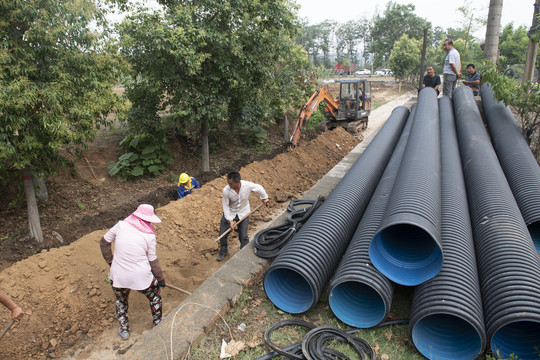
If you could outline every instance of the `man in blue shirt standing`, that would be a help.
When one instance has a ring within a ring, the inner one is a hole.
[[[478,96],[479,95],[479,91],[481,79],[480,74],[475,70],[475,66],[474,64],[470,64],[468,65],[467,66],[467,72],[468,74],[463,82],[463,84],[470,87],[473,91],[474,96]]]

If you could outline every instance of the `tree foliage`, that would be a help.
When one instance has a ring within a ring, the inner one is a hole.
[[[394,43],[389,60],[389,64],[396,78],[402,79],[417,74],[420,63],[421,44],[419,40],[411,39],[407,34],[403,34],[398,41]]]
[[[404,5],[389,1],[383,15],[377,15],[373,20],[371,31],[371,44],[370,51],[375,53],[375,65],[381,65],[383,57],[388,59],[394,44],[403,34],[407,34],[408,38],[418,40],[423,39],[423,28],[431,29],[431,23],[424,19],[414,14],[415,6],[411,4]]]
[[[0,127],[0,179],[6,181],[15,174],[15,170],[30,168],[39,173],[52,172],[56,166],[65,162],[58,151],[71,144],[81,144],[94,138],[98,126],[107,123],[107,115],[122,108],[121,100],[112,90],[117,75],[122,68],[122,64],[107,48],[106,40],[100,37],[95,28],[104,24],[104,14],[93,0],[34,0],[22,1],[0,0]]]
[[[516,64],[525,64],[529,42],[529,38],[527,36],[527,28],[523,25],[514,29],[513,23],[508,23],[503,29],[499,41],[499,48],[501,55],[505,56],[507,64],[513,65]]]
[[[127,87],[127,95],[133,105],[128,117],[131,126],[142,131],[156,131],[164,124],[162,114],[168,114],[166,120],[183,129],[190,123],[201,124],[206,121],[210,125],[227,118],[233,126],[258,128],[264,121],[268,121],[294,97],[304,93],[306,70],[309,66],[306,54],[294,41],[299,26],[288,1],[248,0],[224,1],[220,0],[172,1],[162,2],[163,10],[151,11],[139,11],[128,17],[120,27],[122,50],[134,69],[133,80]]]

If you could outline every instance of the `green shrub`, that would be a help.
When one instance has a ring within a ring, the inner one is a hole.
[[[117,175],[122,179],[134,179],[139,178],[145,175],[152,177],[160,175],[167,165],[172,164],[172,158],[167,143],[166,137],[158,137],[148,134],[128,135],[119,143],[126,152],[119,157],[117,162],[113,164],[109,167],[109,174],[112,176]]]

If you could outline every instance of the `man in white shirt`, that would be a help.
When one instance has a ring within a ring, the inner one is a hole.
[[[247,234],[249,218],[247,218],[237,225],[237,223],[241,218],[247,215],[250,211],[249,196],[251,192],[257,192],[265,205],[269,202],[268,196],[265,190],[261,185],[251,182],[243,180],[238,172],[229,172],[227,178],[228,185],[224,187],[222,199],[224,213],[221,219],[220,226],[220,235],[229,229],[234,230],[238,228],[240,244],[241,249],[249,243],[249,239]],[[217,261],[221,261],[228,253],[228,247],[227,243],[228,235],[225,235],[220,241],[220,251],[217,257]]]
[[[444,50],[447,51],[447,55],[445,59],[443,70],[444,79],[443,90],[443,95],[452,98],[452,93],[456,86],[457,81],[462,75],[460,71],[461,67],[460,55],[458,51],[453,47],[453,42],[449,39],[445,39],[443,46]]]

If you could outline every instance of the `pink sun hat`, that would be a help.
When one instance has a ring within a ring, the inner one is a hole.
[[[160,223],[162,222],[160,218],[154,214],[154,208],[152,205],[146,204],[140,204],[137,209],[132,215],[133,215],[143,220],[153,223]]]

